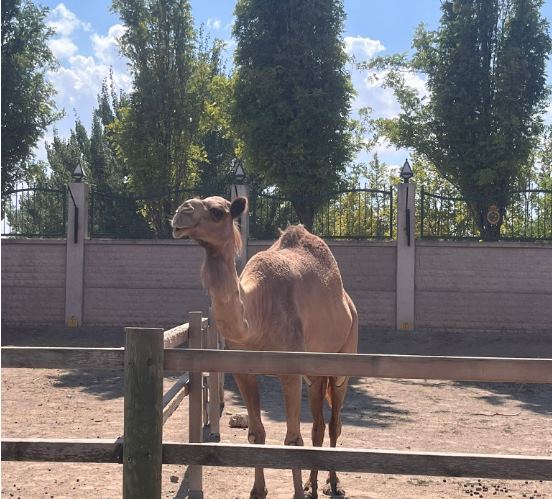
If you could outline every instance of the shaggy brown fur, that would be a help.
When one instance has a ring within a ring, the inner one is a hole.
[[[212,299],[213,314],[217,327],[231,348],[266,351],[357,352],[358,322],[355,306],[344,289],[337,263],[326,243],[300,225],[289,227],[269,249],[258,253],[251,258],[238,279],[235,264],[235,254],[241,243],[234,221],[247,207],[246,198],[238,198],[231,203],[219,196],[203,199],[191,199],[180,205],[172,221],[174,238],[190,236],[206,249],[206,257],[202,272],[202,280]],[[311,410],[313,415],[312,441],[314,446],[321,446],[324,438],[325,426],[323,411],[324,397],[330,403],[332,414],[329,425],[330,445],[334,448],[341,431],[341,411],[348,381],[346,377],[313,377],[308,380]],[[301,376],[281,376],[286,408],[287,433],[285,445],[303,445],[300,429]],[[265,440],[265,432],[260,415],[260,405],[256,377],[251,375],[234,375],[249,413],[249,442],[262,444]],[[293,470],[295,498],[317,497],[317,470],[312,470],[309,480],[303,489],[300,470]],[[251,494],[251,498],[265,498],[266,492],[263,469],[255,469],[255,481]],[[330,472],[326,492],[343,493],[335,472]]]

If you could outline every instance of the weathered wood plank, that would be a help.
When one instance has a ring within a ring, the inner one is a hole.
[[[190,372],[189,389],[189,442],[193,442],[197,443],[202,441],[203,427],[203,390],[202,383],[203,379],[202,372]],[[203,336],[202,325],[203,327],[202,314],[200,311],[189,312],[189,322],[190,326],[189,335],[189,348],[201,349],[203,344]],[[202,467],[193,465],[189,467],[189,497],[195,499],[199,499],[203,497]]]
[[[61,440],[32,438],[34,439],[8,438],[3,437],[1,444],[2,461],[32,461],[65,462],[108,463],[122,463],[123,451],[123,439],[120,437],[115,440],[111,439],[67,439]]]
[[[178,379],[175,383],[165,394],[163,398],[163,424],[165,424],[168,419],[177,409],[182,401],[189,393],[189,377],[187,373]]]
[[[475,357],[450,357],[366,354],[339,354],[319,353],[230,351],[182,349],[166,350],[165,357],[165,370],[170,371],[194,371],[231,372],[258,374],[272,374],[341,375],[370,377],[495,382],[531,383],[552,383],[552,359]]]
[[[181,345],[188,340],[189,322],[184,324],[180,325],[173,328],[164,332],[164,348],[174,348]]]
[[[220,441],[220,427],[221,405],[223,402],[223,393],[221,399],[221,391],[223,392],[221,385],[221,375],[218,373],[214,373],[207,378],[208,389],[208,416],[210,432],[210,441]],[[218,333],[215,326],[214,319],[211,308],[209,310],[209,321],[206,339],[206,348],[215,350],[218,349]]]
[[[287,469],[297,467],[311,469],[390,474],[516,479],[535,480],[552,480],[552,457],[505,455],[494,455],[378,450],[362,450],[343,448],[338,449],[259,445],[233,445],[208,443],[200,444],[179,444],[166,442],[163,447],[163,463],[168,464],[199,464],[213,466],[246,467],[259,466],[269,468]]]
[[[124,365],[124,348],[81,348],[59,347],[8,347],[2,347],[1,361],[4,368],[82,369],[107,369],[122,370]]]
[[[163,412],[163,329],[133,328],[125,328],[124,401],[124,437],[123,466],[123,499],[150,498],[161,498],[162,444]]]
[[[418,356],[398,355],[304,353],[292,352],[262,352],[180,349],[167,349],[165,353],[165,370],[173,372],[198,371],[288,374],[339,375],[417,379],[437,379],[463,381],[530,383],[552,383],[552,359],[518,358]],[[11,368],[97,369],[122,369],[124,352],[123,348],[2,347],[2,367]]]
[[[216,466],[245,467],[261,466],[269,468],[284,469],[300,465],[304,468],[332,469],[340,471],[393,474],[446,476],[535,480],[552,480],[552,457],[540,456],[493,455],[382,450],[340,448],[336,449],[263,445],[263,446],[196,443],[185,444],[166,442],[163,446],[163,464],[192,464]],[[121,438],[116,440],[102,439],[28,439],[2,438],[2,459],[8,461],[92,462],[101,463],[121,463],[123,442]]]

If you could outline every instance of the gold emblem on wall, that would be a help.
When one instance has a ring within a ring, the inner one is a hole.
[[[497,225],[500,219],[500,215],[499,210],[496,204],[492,204],[489,208],[487,215],[487,221],[492,225]]]

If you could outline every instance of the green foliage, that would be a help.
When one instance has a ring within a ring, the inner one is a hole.
[[[291,199],[302,222],[311,228],[315,212],[327,195],[336,189],[352,154],[351,124],[348,117],[353,89],[345,68],[346,58],[342,41],[344,13],[341,0],[312,0],[301,2],[286,0],[276,2],[269,0],[239,0],[235,10],[236,20],[233,33],[237,40],[235,98],[233,116],[235,129],[243,143],[243,154],[248,171],[254,171],[265,184],[276,185],[280,193]]]
[[[509,203],[508,193],[524,173],[542,125],[541,115],[548,98],[548,90],[545,84],[545,63],[552,46],[547,22],[541,15],[542,0],[447,0],[442,2],[441,27],[432,33],[420,25],[413,39],[414,56],[409,60],[405,55],[375,59],[362,67],[380,70],[384,76],[386,85],[393,89],[403,110],[396,119],[380,120],[379,127],[395,146],[413,148],[433,165],[469,202],[482,237],[490,240],[498,237],[505,206]],[[426,75],[430,99],[422,100],[406,82],[405,75],[412,70]],[[486,214],[490,204],[497,204],[501,214],[499,224],[487,223]]]
[[[32,151],[47,127],[60,116],[55,110],[55,105],[52,98],[55,92],[51,84],[46,81],[45,72],[56,67],[55,59],[47,45],[47,40],[54,33],[43,23],[48,10],[35,6],[30,0],[2,0],[1,5],[2,12],[1,29],[1,72],[2,94],[1,154],[2,194],[15,187],[16,183],[27,179],[27,175],[32,168]]]
[[[223,74],[216,74],[209,83],[207,95],[205,101],[204,111],[201,117],[197,141],[202,153],[197,165],[198,174],[197,189],[207,192],[217,192],[223,194],[227,191],[229,186],[233,183],[236,159],[240,148],[239,141],[231,124],[231,110],[233,94],[233,79]]]
[[[118,158],[127,166],[129,183],[136,196],[150,195],[152,191],[165,192],[170,188],[177,189],[198,185],[201,165],[204,171],[219,148],[216,134],[210,136],[202,127],[202,118],[209,95],[213,78],[221,75],[220,43],[209,44],[202,34],[194,31],[189,0],[113,0],[113,8],[125,25],[126,31],[121,40],[122,53],[129,58],[134,87],[128,96],[128,102],[121,110],[111,128],[117,144]],[[166,199],[158,202],[144,202],[142,211],[157,236],[166,235],[170,230],[167,220],[175,208],[174,203]]]

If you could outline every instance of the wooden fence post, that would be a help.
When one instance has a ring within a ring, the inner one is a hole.
[[[203,376],[202,372],[189,372],[189,443],[198,443],[202,441],[203,425],[203,393],[202,380]],[[189,312],[189,348],[202,348],[202,312]],[[203,499],[202,474],[202,466],[196,465],[189,465],[189,499]]]
[[[210,431],[209,440],[213,442],[220,442],[220,424],[221,398],[221,373],[210,372],[208,380],[209,391],[209,403],[208,407],[209,417],[209,423]],[[215,326],[211,308],[210,307],[207,335],[207,348],[212,349],[218,349],[219,347],[218,334]]]
[[[124,435],[123,458],[123,499],[161,499],[161,494],[163,403],[163,328],[125,328],[124,393]]]

